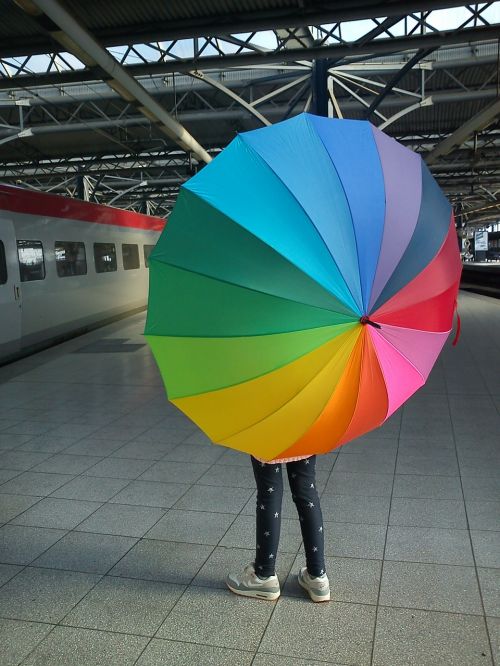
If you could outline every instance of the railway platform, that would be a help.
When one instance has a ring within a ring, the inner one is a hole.
[[[253,558],[254,482],[248,456],[215,446],[166,399],[158,371],[143,338],[144,314],[138,314],[0,368],[0,661],[1,665],[94,666],[220,665],[291,666],[326,663],[336,666],[491,666],[500,664],[500,309],[497,299],[461,292],[462,335],[456,348],[448,342],[426,385],[381,428],[318,460],[332,602],[314,605],[296,583],[296,574],[303,561],[299,524],[289,493],[285,498],[278,572],[283,594],[277,602],[246,599],[231,594],[224,586],[226,572],[239,570]]]

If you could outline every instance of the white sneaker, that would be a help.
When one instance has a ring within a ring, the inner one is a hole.
[[[315,602],[321,602],[330,601],[330,590],[329,581],[326,573],[319,577],[311,577],[306,567],[300,569],[298,576],[298,582],[300,586],[308,592],[311,599]]]
[[[269,600],[276,600],[280,595],[280,588],[279,581],[276,575],[270,576],[264,579],[257,577],[253,564],[248,564],[241,575],[229,574],[226,579],[226,583],[229,589],[236,594],[244,596]]]

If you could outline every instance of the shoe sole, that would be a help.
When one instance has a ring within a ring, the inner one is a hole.
[[[226,584],[230,591],[238,595],[248,597],[260,599],[273,601],[279,598],[281,593],[280,591],[276,592],[267,592],[255,590],[250,590],[246,591],[237,589],[230,586],[226,580]]]
[[[298,579],[299,585],[305,590],[307,591],[312,601],[316,603],[330,601],[330,592],[326,595],[317,595],[304,583],[299,574]]]

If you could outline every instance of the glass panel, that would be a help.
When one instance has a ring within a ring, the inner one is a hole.
[[[7,271],[5,252],[4,244],[0,240],[0,284],[6,284],[8,276]]]
[[[112,272],[117,270],[116,252],[115,243],[94,243],[94,256],[96,272],[98,273],[107,272]]]
[[[38,241],[18,240],[17,245],[21,282],[40,280],[45,279],[45,268],[42,242]]]
[[[87,274],[87,267],[85,247],[83,242],[74,242],[56,241],[54,246],[57,272],[59,277],[65,277],[83,275]]]
[[[147,269],[149,266],[149,257],[154,247],[154,245],[144,245],[144,253],[145,265]]]
[[[123,244],[122,247],[123,265],[125,270],[136,269],[140,267],[138,245],[134,244]]]

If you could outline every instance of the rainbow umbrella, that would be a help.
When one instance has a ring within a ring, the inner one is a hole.
[[[150,291],[146,335],[160,369],[170,400],[194,421],[212,441],[266,459],[329,451],[380,425],[424,383],[451,330],[461,268],[452,209],[420,157],[366,122],[331,119],[304,114],[284,122],[238,135],[216,159],[183,185],[166,227],[150,257]]]

